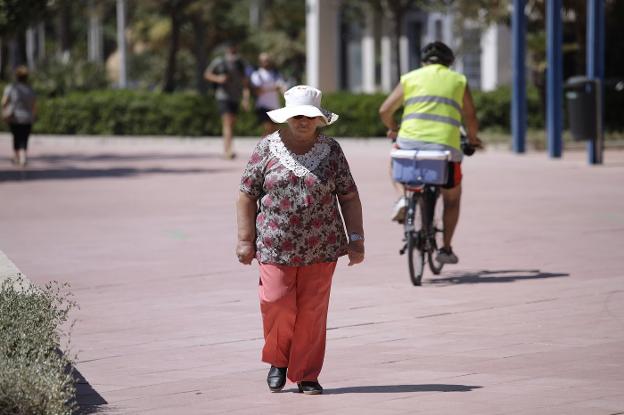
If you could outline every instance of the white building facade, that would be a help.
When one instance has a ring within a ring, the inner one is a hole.
[[[398,49],[394,43],[393,23],[383,16],[369,9],[365,10],[363,19],[345,19],[343,6],[340,0],[306,0],[306,12],[307,82],[325,91],[345,90],[368,93],[389,92],[398,81],[396,53],[400,54],[400,73],[405,73],[420,66],[420,51],[425,44],[439,39],[452,47],[458,57],[453,67],[467,76],[471,89],[491,90],[511,82],[511,38],[509,28],[503,25],[495,25],[484,31],[469,22],[461,22],[460,26],[451,8],[444,12],[428,12],[417,10],[410,11],[402,18],[403,34],[399,40]]]

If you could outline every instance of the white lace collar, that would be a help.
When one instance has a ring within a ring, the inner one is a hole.
[[[317,168],[322,160],[329,155],[331,149],[326,136],[320,135],[314,146],[307,152],[301,155],[294,154],[288,150],[281,139],[278,130],[269,137],[269,148],[273,156],[277,158],[283,166],[294,173],[298,177],[302,177]]]

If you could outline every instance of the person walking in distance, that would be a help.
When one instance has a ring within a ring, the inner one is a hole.
[[[242,58],[239,56],[237,46],[232,43],[226,45],[226,49],[225,54],[214,59],[207,68],[204,74],[205,79],[216,85],[215,96],[221,117],[224,151],[224,157],[227,159],[232,159],[236,156],[233,150],[233,133],[239,108],[241,105],[245,111],[249,110],[249,97],[248,80],[246,74],[246,65]]]
[[[280,107],[280,92],[283,93],[285,83],[278,71],[274,67],[271,58],[268,53],[264,52],[259,54],[259,67],[250,75],[250,84],[255,97],[255,108],[258,121],[263,125],[263,135],[268,135],[277,129],[277,125],[273,122],[267,114],[267,112],[276,109]]]
[[[21,167],[27,165],[27,156],[28,142],[31,131],[36,118],[36,97],[35,93],[28,83],[29,72],[27,67],[23,66],[18,66],[15,71],[16,82],[10,84],[5,87],[2,99],[2,112],[4,121],[9,124],[10,130],[13,136],[13,146],[14,152],[13,163]]]

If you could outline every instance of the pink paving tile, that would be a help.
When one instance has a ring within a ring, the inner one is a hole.
[[[219,160],[220,140],[67,140],[34,137],[30,179],[0,181],[0,247],[36,284],[55,279],[70,282],[81,306],[71,342],[79,357],[77,366],[93,389],[108,402],[98,408],[112,414],[224,413],[413,414],[601,414],[621,412],[624,381],[624,281],[619,258],[611,253],[624,250],[624,188],[617,185],[624,173],[624,152],[607,151],[605,167],[587,167],[583,153],[566,153],[562,160],[548,160],[544,154],[530,153],[520,157],[495,149],[466,160],[462,215],[454,243],[462,262],[436,277],[426,273],[423,287],[410,286],[405,258],[398,255],[402,230],[388,219],[394,196],[387,177],[387,142],[341,140],[359,186],[363,203],[367,242],[367,261],[356,268],[339,263],[334,281],[329,318],[327,357],[321,381],[329,393],[321,397],[304,397],[296,393],[268,394],[265,383],[267,366],[259,361],[262,331],[257,301],[257,268],[239,266],[234,259],[235,230],[234,203],[239,177],[254,140],[236,140],[241,158],[231,162]],[[0,179],[11,176],[8,159],[0,157]]]

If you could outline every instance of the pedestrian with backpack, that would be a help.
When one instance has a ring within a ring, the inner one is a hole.
[[[216,84],[215,95],[222,122],[222,131],[224,142],[224,158],[231,160],[236,156],[233,150],[233,133],[239,108],[241,105],[245,111],[249,110],[249,95],[248,80],[246,72],[246,65],[242,58],[238,55],[238,49],[236,44],[231,43],[226,45],[225,54],[214,59],[207,68],[204,74],[205,79]]]

